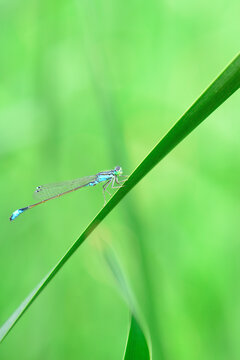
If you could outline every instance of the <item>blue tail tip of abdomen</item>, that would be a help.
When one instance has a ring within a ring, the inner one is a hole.
[[[27,207],[19,209],[18,209],[12,213],[12,215],[10,217],[10,221],[12,221],[16,219],[16,217],[17,217],[23,212],[29,208]]]

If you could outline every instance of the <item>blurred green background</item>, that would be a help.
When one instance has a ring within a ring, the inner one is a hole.
[[[14,209],[33,203],[32,194],[36,185],[86,176],[121,165],[126,175],[132,171],[180,116],[239,51],[239,22],[240,4],[238,0],[228,1],[116,1],[99,0],[87,1],[14,1],[0,0],[0,74],[0,161],[1,165],[0,188],[1,199],[0,284],[0,325],[4,322],[71,245],[103,205],[102,187],[86,189],[33,209],[10,224],[9,217]],[[240,355],[239,212],[240,143],[239,94],[235,94],[181,144],[130,193],[81,247],[18,323],[0,347],[0,359],[65,359],[116,360],[123,357],[129,323],[128,307],[119,294],[99,248],[101,241],[106,240],[114,247],[122,267],[138,301],[141,316],[152,337],[154,359],[194,359],[239,359]]]

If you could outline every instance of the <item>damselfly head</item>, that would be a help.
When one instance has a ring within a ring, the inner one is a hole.
[[[116,166],[118,167],[115,167],[114,171],[115,175],[121,175],[122,173],[123,172],[121,167],[120,166]]]

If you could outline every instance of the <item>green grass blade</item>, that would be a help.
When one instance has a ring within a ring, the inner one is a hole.
[[[227,67],[220,75],[207,89],[180,119],[170,130],[134,171],[126,182],[126,185],[119,189],[107,204],[96,216],[66,253],[21,305],[0,329],[0,342],[3,339],[26,310],[63,266],[66,262],[84,241],[95,229],[99,224],[115,207],[128,192],[162,159],[179,143],[189,134],[205,119],[215,110],[240,87],[240,55],[238,55]]]
[[[120,293],[126,302],[129,308],[131,316],[131,320],[129,332],[125,351],[124,360],[128,359],[149,360],[150,356],[147,341],[142,328],[139,321],[139,313],[136,302],[130,287],[127,282],[122,269],[117,258],[114,253],[109,246],[104,246],[103,251],[103,255],[106,262],[114,278]]]
[[[122,359],[127,360],[137,359],[140,360],[148,360],[150,359],[150,355],[146,339],[142,331],[142,330],[134,316],[132,316],[131,321],[130,329],[129,331],[127,343],[124,358]]]
[[[131,314],[132,312],[136,318],[138,313],[136,302],[134,298],[133,294],[127,282],[118,260],[117,259],[114,253],[110,248],[109,246],[104,246],[103,251],[103,255],[106,262],[116,283],[120,293],[129,307]]]

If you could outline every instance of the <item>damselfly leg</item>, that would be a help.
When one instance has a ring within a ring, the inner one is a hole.
[[[122,187],[127,179],[126,179],[119,181],[117,177],[115,177],[112,182],[111,188],[112,187],[113,189],[117,189]],[[115,183],[119,185],[120,186],[115,186]]]
[[[106,191],[110,196],[111,197],[112,195],[108,189],[111,183],[111,188],[114,189],[118,189],[125,185],[123,183],[127,180],[128,176],[122,175],[118,175],[127,178],[123,180],[119,180],[116,175],[109,180],[103,185],[104,203],[105,206],[106,204]],[[117,186],[115,186],[115,183],[119,185]]]
[[[126,179],[120,180],[116,177],[115,180],[116,183],[120,185],[120,184],[124,183],[128,180],[129,176],[130,175],[120,175],[117,177],[122,177]]]
[[[107,189],[107,188],[112,182],[113,178],[109,180],[103,185],[104,204],[105,206],[107,201],[106,200],[106,196],[105,192],[107,191],[108,192],[110,196],[112,196],[111,194]]]

